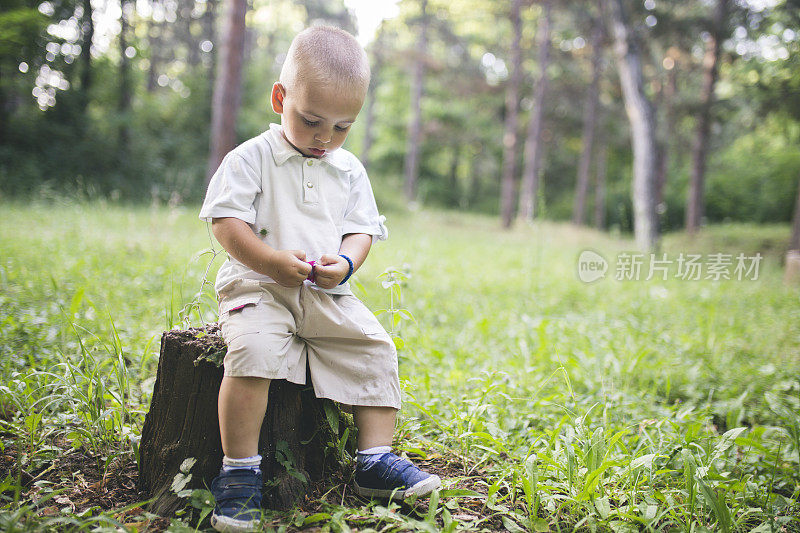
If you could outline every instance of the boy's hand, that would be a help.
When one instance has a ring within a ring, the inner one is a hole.
[[[342,281],[349,271],[349,264],[346,259],[338,255],[330,255],[326,254],[321,256],[320,260],[315,263],[314,268],[315,284],[323,289],[330,289],[335,287]]]
[[[301,286],[310,273],[312,269],[311,265],[305,262],[306,255],[304,251],[298,250],[276,250],[271,258],[271,271],[267,273],[271,277],[279,284],[286,287]]]

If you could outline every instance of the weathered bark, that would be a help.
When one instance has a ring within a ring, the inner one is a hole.
[[[207,488],[221,467],[222,452],[217,411],[217,398],[223,370],[212,361],[225,354],[225,345],[213,325],[205,330],[168,331],[163,334],[157,376],[150,408],[145,419],[140,447],[139,488],[152,501],[149,511],[166,516],[171,515],[185,503],[170,489],[183,461],[189,458],[197,459],[190,471],[192,477],[186,488]],[[321,480],[342,467],[336,444],[343,441],[345,451],[355,452],[355,436],[351,419],[340,412],[333,402],[315,398],[311,385],[300,386],[281,380],[276,380],[271,384],[268,405],[259,439],[259,454],[263,456],[262,467],[264,482],[262,506],[282,510],[290,507],[305,494],[307,483]]]
[[[421,103],[423,91],[425,68],[425,56],[427,52],[427,0],[420,0],[420,25],[416,53],[413,66],[413,75],[411,87],[411,115],[407,130],[407,143],[404,166],[404,190],[408,203],[416,201],[419,166],[419,157],[422,133],[422,120]]]
[[[793,215],[792,230],[790,242],[790,250],[800,250],[800,180],[798,180],[798,184],[797,197]]]
[[[607,169],[606,165],[607,151],[607,147],[605,143],[601,143],[596,152],[595,171],[595,189],[594,224],[597,229],[604,229],[605,225],[606,205],[605,207],[606,197],[606,175]]]
[[[597,20],[593,31],[592,42],[593,51],[592,62],[592,80],[587,92],[584,114],[582,138],[583,142],[581,157],[579,163],[573,209],[572,223],[583,226],[585,218],[585,205],[589,184],[590,170],[599,97],[599,82],[601,67],[602,51],[601,47],[602,31],[601,21]]]
[[[550,48],[551,0],[545,0],[542,4],[543,11],[538,30],[539,36],[539,74],[535,90],[533,108],[529,123],[524,152],[525,161],[522,176],[522,184],[519,205],[519,217],[525,220],[532,220],[536,215],[540,183],[540,170],[543,151],[542,134],[543,128],[544,106],[548,84],[547,70],[550,62]]]
[[[655,250],[658,242],[658,220],[655,205],[655,180],[657,156],[655,129],[655,117],[652,106],[645,92],[640,54],[636,43],[623,9],[622,0],[603,0],[602,4],[609,18],[611,33],[614,38],[614,47],[625,106],[630,125],[633,156],[633,173],[632,196],[635,240],[638,248],[643,251]]]
[[[504,152],[501,179],[501,203],[500,208],[503,228],[510,228],[514,215],[514,199],[516,187],[516,168],[518,137],[519,90],[522,77],[522,63],[520,42],[522,33],[521,14],[521,0],[513,0],[510,17],[512,23],[513,33],[511,48],[511,73],[506,90],[506,99],[505,108],[506,112],[503,142]]]
[[[709,39],[707,43],[703,63],[703,85],[701,93],[701,103],[697,118],[697,127],[692,156],[693,162],[688,191],[685,225],[687,233],[694,234],[700,225],[704,212],[704,186],[707,155],[711,121],[711,111],[714,101],[714,91],[718,75],[718,66],[722,37],[722,29],[727,13],[727,6],[728,0],[717,0]]]
[[[221,34],[223,38],[219,59],[212,100],[212,110],[210,152],[206,178],[206,187],[226,154],[235,147],[236,137],[235,126],[241,98],[241,75],[244,55],[246,0],[226,0],[225,12]]]

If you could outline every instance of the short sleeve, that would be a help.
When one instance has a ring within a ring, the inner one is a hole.
[[[254,224],[256,219],[255,198],[261,191],[261,175],[239,153],[229,152],[224,159],[211,179],[199,217],[204,220],[209,221],[214,218],[232,217],[240,219],[250,224]]]
[[[370,183],[363,165],[359,163],[352,169],[349,200],[345,213],[342,231],[342,235],[353,233],[361,233],[373,235],[373,243],[377,240],[386,240],[388,236],[388,231],[384,223],[386,218],[379,214]]]

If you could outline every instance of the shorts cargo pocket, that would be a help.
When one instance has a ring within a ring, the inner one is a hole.
[[[249,294],[223,300],[219,304],[219,318],[221,320],[233,313],[239,312],[247,306],[254,306],[260,302],[263,294],[255,294]]]
[[[245,348],[240,337],[244,337],[260,333],[258,323],[255,317],[244,311],[255,307],[260,301],[259,295],[251,295],[247,298],[239,298],[235,301],[227,301],[220,305],[219,323],[223,339],[228,346],[228,352],[235,352]]]
[[[237,297],[225,299],[220,302],[220,309],[219,322],[222,336],[228,346],[229,352],[236,349],[237,344],[236,342],[240,337],[259,333],[259,328],[257,323],[254,318],[247,313],[242,313],[247,309],[254,308],[261,300],[262,295],[258,293],[249,293]]]

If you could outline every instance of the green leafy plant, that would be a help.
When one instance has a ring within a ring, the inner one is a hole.
[[[402,285],[409,279],[410,275],[406,269],[402,270],[391,267],[385,270],[377,277],[381,280],[381,286],[388,291],[389,307],[376,311],[376,315],[387,313],[390,318],[390,324],[389,331],[398,350],[403,349],[404,343],[401,334],[401,327],[404,320],[415,320],[412,314],[406,309],[402,307]]]

